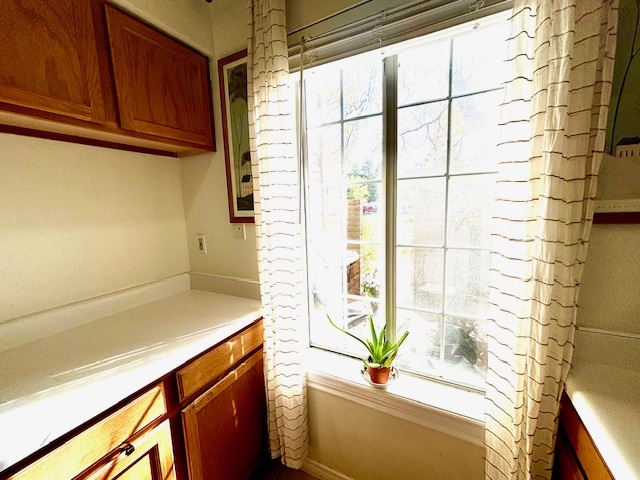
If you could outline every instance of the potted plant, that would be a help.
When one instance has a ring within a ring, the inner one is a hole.
[[[378,334],[376,331],[372,314],[368,314],[368,321],[371,333],[371,337],[364,340],[335,324],[327,313],[327,315],[330,323],[337,329],[357,340],[364,345],[369,354],[368,358],[363,360],[367,368],[371,381],[376,384],[387,384],[391,370],[391,365],[395,358],[399,348],[406,338],[409,332],[407,330],[396,343],[389,342],[386,336],[386,324]]]

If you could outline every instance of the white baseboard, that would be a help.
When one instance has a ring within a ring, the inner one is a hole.
[[[307,473],[312,475],[320,480],[353,480],[352,478],[345,475],[313,459],[307,458],[301,469]]]

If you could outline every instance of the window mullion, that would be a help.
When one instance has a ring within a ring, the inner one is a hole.
[[[339,121],[340,129],[340,163],[341,167],[340,171],[341,175],[340,182],[340,198],[346,201],[346,180],[345,182],[347,168],[345,158],[345,134],[344,111],[344,91],[343,72],[341,68],[339,75],[339,85],[340,115]],[[341,229],[344,241],[340,254],[342,257],[341,276],[342,286],[342,311],[346,323],[348,316],[348,299],[346,293],[348,290],[348,280],[347,278],[348,266],[345,261],[346,249],[346,217],[341,218]]]
[[[383,182],[385,213],[385,307],[387,329],[387,336],[391,342],[396,342],[396,212],[397,188],[397,144],[398,130],[397,121],[398,101],[397,97],[398,59],[397,54],[384,58],[383,83]]]
[[[448,105],[447,131],[446,168],[445,195],[445,205],[444,220],[445,224],[444,233],[443,271],[442,292],[441,334],[440,339],[440,369],[444,368],[445,359],[446,323],[445,319],[446,307],[446,286],[448,242],[447,233],[448,229],[449,183],[450,170],[451,148],[452,107],[453,64],[453,38],[450,41],[449,66]]]

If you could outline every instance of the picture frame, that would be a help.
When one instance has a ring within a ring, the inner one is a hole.
[[[247,49],[241,51],[218,60],[219,87],[221,99],[221,103],[228,200],[230,223],[254,223],[253,183],[251,165],[248,124],[247,83]]]

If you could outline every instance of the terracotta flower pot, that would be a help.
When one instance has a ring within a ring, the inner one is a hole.
[[[389,367],[377,368],[367,367],[370,379],[373,383],[380,384],[384,384],[388,383],[389,378],[391,369],[390,365]]]

